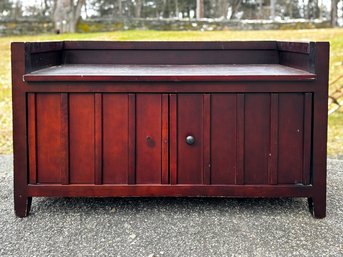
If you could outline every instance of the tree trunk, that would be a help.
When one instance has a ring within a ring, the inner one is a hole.
[[[231,18],[235,16],[235,15],[238,11],[241,5],[242,1],[243,0],[234,0],[236,1],[232,1],[231,9],[232,8]],[[228,6],[227,4],[226,9],[226,13],[227,15]]]
[[[319,15],[319,19],[322,20],[323,18],[323,4],[322,0],[320,0],[318,1]]]
[[[178,0],[175,0],[175,17],[178,18],[179,18],[179,9]]]
[[[331,0],[331,24],[333,27],[337,26],[337,0]]]
[[[263,0],[259,0],[259,19],[262,19],[263,17]]]
[[[23,8],[22,7],[21,2],[17,1],[16,0],[15,5],[13,9],[15,10],[12,10],[12,17],[15,21],[16,20],[22,16],[22,12]]]
[[[161,13],[161,17],[164,18],[168,17],[168,13],[166,12],[168,12],[167,7],[167,0],[163,0],[162,3]]]
[[[81,12],[82,8],[85,3],[85,0],[78,0],[77,3],[78,4],[74,7],[73,18],[73,23],[72,27],[74,33],[75,32],[77,24],[81,16]]]
[[[135,0],[135,18],[139,18],[141,17],[142,1],[143,0]]]
[[[227,19],[229,3],[228,4],[228,0],[219,0],[216,7],[217,7],[217,17],[221,18],[222,16],[225,19]],[[232,1],[232,10],[235,3],[233,3],[237,1]]]
[[[81,11],[82,7],[85,4],[85,0],[78,0],[75,6],[73,0],[57,0],[53,17],[55,28],[56,33],[73,33],[76,31],[76,27],[77,23],[78,22],[81,15]]]
[[[197,0],[196,3],[196,19],[199,19],[204,18],[204,0]]]
[[[311,10],[313,2],[313,0],[308,0],[307,8],[305,17],[306,17],[307,20],[310,20],[312,18],[311,15]]]
[[[122,14],[122,0],[118,0],[118,14],[121,18]]]
[[[275,18],[275,0],[270,0],[270,16],[273,21]]]

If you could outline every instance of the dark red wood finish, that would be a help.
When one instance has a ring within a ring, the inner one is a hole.
[[[286,197],[307,197],[315,217],[324,218],[326,213],[326,146],[328,67],[329,45],[325,42],[299,43],[266,41],[262,42],[74,42],[12,43],[13,116],[14,136],[14,195],[16,216],[23,217],[28,215],[32,197],[43,196],[75,197],[160,196]],[[186,143],[187,136],[193,136],[196,141],[192,144]]]

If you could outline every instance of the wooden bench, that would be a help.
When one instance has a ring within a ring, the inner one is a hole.
[[[145,197],[174,196],[275,197],[307,197],[315,218],[324,218],[326,211],[326,152],[329,43],[325,42],[300,43],[267,41],[253,42],[108,42],[66,41],[62,42],[12,43],[13,118],[14,140],[14,195],[16,216],[23,217],[28,215],[32,197]]]

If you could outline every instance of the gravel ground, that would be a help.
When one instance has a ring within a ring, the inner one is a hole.
[[[141,256],[279,256],[343,256],[343,207],[341,203],[343,198],[343,160],[328,160],[328,202],[327,217],[321,220],[313,219],[309,212],[306,199],[234,199],[212,198],[106,198],[33,198],[31,215],[25,219],[16,218],[13,211],[12,190],[12,156],[0,156],[0,256],[126,256],[130,257]]]

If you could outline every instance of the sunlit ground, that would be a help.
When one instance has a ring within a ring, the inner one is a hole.
[[[178,31],[131,31],[100,33],[52,35],[4,37],[0,37],[0,154],[12,152],[12,125],[10,65],[10,42],[15,41],[36,41],[59,40],[118,40],[122,41],[129,40],[201,40],[209,41],[224,40],[271,40],[308,41],[330,41],[331,48],[330,61],[330,81],[333,81],[341,75],[343,75],[343,29],[316,29],[312,30],[289,30],[257,31],[216,31],[212,32]],[[343,156],[343,110],[335,113],[329,117],[328,151],[329,157]],[[330,88],[331,93],[339,86],[343,84],[343,78],[341,82],[333,84]]]

